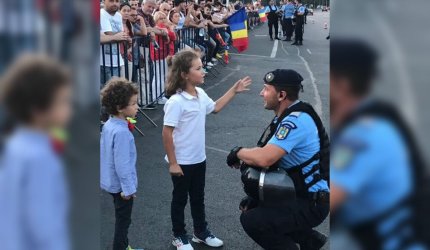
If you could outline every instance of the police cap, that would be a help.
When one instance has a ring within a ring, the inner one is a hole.
[[[301,83],[303,79],[301,75],[295,71],[291,69],[277,69],[275,70],[267,73],[263,79],[265,83],[271,85],[281,87],[298,86],[302,88],[303,87]]]

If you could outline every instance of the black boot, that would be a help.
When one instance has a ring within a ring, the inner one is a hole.
[[[292,41],[291,38],[292,37],[285,37],[287,38],[283,40],[285,41]]]
[[[271,37],[270,36],[270,41],[274,41],[275,40]]]
[[[282,40],[278,37],[275,37],[276,40]]]
[[[295,42],[290,45],[298,45],[298,42],[296,40]]]
[[[298,45],[303,45],[302,41],[300,41],[299,40]]]

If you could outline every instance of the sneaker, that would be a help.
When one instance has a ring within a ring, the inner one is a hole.
[[[222,59],[223,55],[219,53],[217,53],[216,56],[218,59]]]
[[[208,73],[207,69],[203,68],[202,67],[202,71],[206,74],[208,74]]]
[[[207,70],[212,69],[212,66],[209,66],[209,65],[205,67]]]
[[[142,109],[147,110],[152,110],[156,108],[157,107],[153,104],[151,104],[146,106]]]
[[[216,58],[212,58],[211,61],[213,63],[217,62],[217,59]]]
[[[223,241],[214,236],[211,232],[207,230],[207,231],[203,233],[200,236],[198,233],[197,237],[195,233],[193,236],[192,241],[196,243],[203,243],[211,247],[219,247],[223,246]]]
[[[209,62],[208,61],[207,66],[213,67],[215,65],[211,62]]]
[[[176,247],[177,249],[178,250],[193,250],[193,248],[189,242],[187,237],[186,235],[184,236],[175,237],[172,242],[172,245]]]

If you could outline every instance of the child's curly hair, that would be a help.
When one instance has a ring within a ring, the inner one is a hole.
[[[106,85],[101,91],[101,102],[103,107],[104,105],[106,112],[112,115],[117,115],[120,109],[122,109],[128,106],[130,101],[131,97],[138,94],[138,90],[134,83],[124,78],[114,77],[108,81]]]

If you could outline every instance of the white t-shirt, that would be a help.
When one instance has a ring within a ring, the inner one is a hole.
[[[123,32],[122,18],[121,14],[117,11],[114,16],[110,15],[105,9],[100,9],[100,33],[111,32],[117,33],[118,32]],[[118,56],[119,52],[117,43],[112,43],[112,66],[118,67]],[[104,44],[105,66],[111,66],[110,54],[111,54],[110,48],[110,44]],[[100,47],[100,65],[103,66],[103,61],[102,54],[103,56],[102,48],[102,44]],[[120,66],[123,66],[124,64],[123,58],[119,55],[120,62]]]
[[[206,159],[205,148],[205,125],[206,115],[212,113],[215,108],[215,102],[207,95],[203,89],[196,87],[197,93],[197,97],[191,95],[185,91],[179,92],[170,97],[164,107],[164,125],[174,127],[173,133],[173,137],[176,159],[179,164],[185,165],[194,164],[202,162]],[[167,156],[164,158],[168,161]]]

